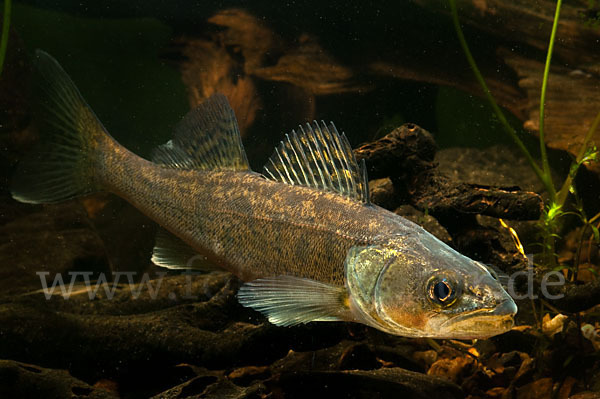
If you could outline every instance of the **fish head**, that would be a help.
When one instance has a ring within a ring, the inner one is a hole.
[[[420,234],[394,235],[373,245],[351,248],[346,259],[346,278],[352,311],[357,320],[392,334],[414,337],[465,339],[485,338],[506,332],[512,327],[517,308],[513,300],[484,265],[460,254],[423,230]]]

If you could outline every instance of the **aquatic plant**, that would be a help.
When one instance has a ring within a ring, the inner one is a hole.
[[[540,220],[542,247],[542,263],[556,269],[555,239],[558,238],[559,218],[572,212],[565,212],[564,207],[569,193],[575,194],[574,179],[581,165],[600,159],[597,148],[590,144],[600,122],[600,111],[596,116],[585,136],[584,140],[578,153],[574,159],[569,172],[561,188],[557,190],[552,180],[545,140],[544,123],[545,119],[544,112],[547,86],[556,33],[560,16],[562,0],[557,1],[549,43],[547,51],[540,96],[539,115],[539,139],[541,163],[541,168],[518,136],[515,129],[511,126],[501,109],[497,104],[482,75],[469,48],[460,25],[456,4],[456,0],[449,0],[453,23],[460,43],[469,64],[487,99],[505,130],[525,156],[536,175],[542,183],[549,196],[549,200]],[[583,213],[583,207],[577,207],[577,213],[584,223],[582,234],[589,228],[598,236],[592,222],[600,218],[599,214],[588,220]]]
[[[600,28],[600,0],[587,0],[587,10],[581,12],[580,16],[583,22],[587,27],[592,28]]]
[[[8,40],[10,24],[11,6],[11,0],[5,0],[4,3],[3,21],[2,26],[2,31],[0,41],[0,77],[2,72],[8,44]]]

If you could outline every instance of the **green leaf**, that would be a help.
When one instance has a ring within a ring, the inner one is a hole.
[[[550,204],[549,204],[547,213],[546,214],[548,220],[551,221],[557,218],[563,214],[562,207],[560,204],[554,202]]]
[[[590,225],[590,226],[592,230],[594,239],[596,242],[600,242],[600,233],[598,227],[593,225]]]

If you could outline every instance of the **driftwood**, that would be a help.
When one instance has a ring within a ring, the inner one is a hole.
[[[240,122],[242,134],[253,124],[262,125],[261,114],[289,115],[281,124],[269,122],[276,132],[287,131],[301,120],[309,120],[320,114],[318,97],[345,94],[356,96],[370,91],[383,90],[396,80],[424,82],[438,86],[449,86],[482,97],[483,92],[466,61],[450,22],[447,3],[430,0],[414,0],[398,8],[390,6],[383,13],[409,15],[401,24],[402,34],[391,35],[380,26],[394,23],[386,18],[369,26],[375,40],[357,47],[346,38],[337,42],[328,42],[331,31],[310,28],[310,21],[293,37],[281,35],[266,22],[253,16],[252,8],[222,10],[206,20],[219,31],[207,30],[198,37],[182,37],[178,40],[183,80],[189,89],[191,106],[196,105],[215,91],[224,92],[230,99]],[[555,1],[457,0],[460,19],[477,62],[496,101],[517,117],[525,129],[535,133],[538,129],[540,88],[546,49],[555,7]],[[596,113],[600,110],[600,35],[595,9],[587,1],[579,0],[563,5],[546,100],[546,141],[549,147],[577,153]],[[342,48],[358,51],[359,56],[349,58]],[[356,129],[376,129],[371,122]],[[600,172],[598,164],[586,165],[596,172]]]
[[[184,81],[189,90],[191,104],[195,106],[215,90],[227,94],[241,122],[242,132],[254,122],[269,99],[261,91],[259,82],[273,82],[285,91],[274,95],[286,98],[282,102],[298,120],[311,119],[319,112],[315,107],[317,96],[345,93],[357,94],[376,89],[392,79],[409,80],[454,87],[478,96],[483,94],[471,71],[453,34],[440,33],[443,37],[421,34],[422,25],[406,26],[400,42],[376,41],[351,63],[340,61],[340,55],[319,44],[325,39],[310,31],[304,31],[292,42],[275,33],[265,22],[242,10],[230,9],[216,14],[207,21],[222,30],[199,38],[182,37],[179,42],[183,60],[180,64]],[[521,0],[517,2],[458,0],[461,22],[465,24],[467,37],[476,44],[480,34],[487,36],[485,47],[472,45],[475,58],[493,94],[499,103],[521,120],[525,129],[537,132],[539,116],[539,95],[544,58],[555,5],[553,1],[532,2]],[[596,113],[600,109],[600,28],[594,26],[595,11],[584,0],[563,5],[553,67],[550,72],[546,109],[546,142],[550,147],[577,153]],[[421,7],[431,13],[431,20],[446,22],[449,17],[446,3],[428,0],[413,0],[413,13]],[[587,165],[597,172],[598,165]]]
[[[494,70],[488,70],[484,54],[475,54],[476,61],[482,64],[484,77],[489,81],[491,90],[501,103],[523,121],[525,129],[535,132],[539,130],[539,101],[545,57],[557,2],[550,0],[535,1],[521,0],[512,1],[492,0],[457,0],[460,21],[468,27],[493,37],[488,46],[496,49],[498,67],[508,66],[518,78],[516,87],[513,79],[499,79]],[[573,154],[577,154],[596,114],[600,111],[600,32],[598,3],[577,0],[562,5],[546,99],[545,139],[548,147],[566,150]],[[412,0],[417,4],[435,13],[448,14],[449,10],[445,2],[430,0]],[[507,97],[507,90],[495,86],[515,88],[526,94]],[[596,164],[587,165],[596,172],[600,172],[600,166]],[[474,42],[478,39],[476,34],[466,38]],[[596,135],[596,144],[600,141]]]
[[[370,178],[390,177],[393,184],[377,185],[377,198],[388,199],[387,204],[395,207],[400,204],[388,200],[392,196],[399,198],[414,207],[435,217],[449,233],[455,246],[463,253],[481,261],[499,266],[503,270],[513,270],[523,268],[526,264],[526,260],[516,249],[507,232],[496,228],[481,225],[475,216],[479,214],[499,218],[526,220],[534,220],[540,217],[543,204],[541,197],[535,193],[521,190],[517,187],[506,188],[459,182],[447,177],[438,168],[434,160],[436,152],[436,144],[430,133],[414,124],[404,124],[379,140],[359,146],[354,151],[358,161],[365,159]],[[386,190],[390,193],[381,193]]]
[[[557,299],[548,299],[552,304],[559,309],[568,312],[574,313],[584,311],[593,307],[600,303],[600,280],[596,280],[588,283],[577,285],[568,284],[553,290],[551,286],[547,289],[551,294],[557,296]]]
[[[358,161],[365,159],[368,166],[369,176],[373,178],[390,177],[397,187],[401,187],[400,191],[407,193],[410,203],[417,208],[439,217],[444,217],[456,213],[485,215],[500,218],[519,220],[534,220],[540,217],[543,205],[541,197],[536,193],[523,191],[516,187],[496,187],[467,183],[455,182],[443,175],[443,171],[438,170],[434,161],[436,149],[435,143],[430,133],[414,124],[405,124],[377,141],[359,146],[354,152]]]

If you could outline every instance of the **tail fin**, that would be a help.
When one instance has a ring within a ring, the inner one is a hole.
[[[99,190],[101,186],[94,175],[94,164],[101,138],[108,133],[83,98],[73,82],[54,58],[40,50],[36,50],[35,57],[36,77],[34,97],[39,106],[40,133],[41,137],[37,148],[20,162],[12,181],[11,191],[13,198],[21,202],[32,203],[55,203]]]

